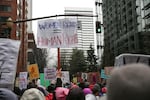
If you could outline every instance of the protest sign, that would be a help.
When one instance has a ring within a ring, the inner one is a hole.
[[[39,72],[38,65],[36,64],[33,64],[29,65],[27,69],[28,69],[30,80],[34,79],[39,78]]]
[[[48,48],[52,47],[56,48],[61,47],[65,48],[66,47],[73,47],[77,46],[78,41],[77,34],[77,19],[73,18],[67,18],[63,19],[51,19],[38,21],[37,38],[37,47],[40,48]]]
[[[88,77],[88,74],[86,73],[82,73],[82,75],[81,76],[83,81],[86,81]]]
[[[19,87],[22,91],[22,89],[26,89],[27,87],[28,82],[27,78],[28,72],[20,72],[19,75]]]
[[[45,80],[51,80],[51,81],[56,79],[56,68],[44,68],[44,74]]]
[[[18,57],[19,49],[20,45],[20,41],[16,40],[14,40],[2,38],[0,40],[0,88],[7,88],[11,90],[13,90],[14,86],[15,79],[16,73],[16,69]]]
[[[70,71],[62,71],[61,74],[62,72],[62,77],[61,77],[63,84],[68,83],[70,83],[69,72]]]
[[[44,73],[40,73],[40,84],[45,87],[48,87],[50,85],[50,81],[49,80],[45,80],[44,75]]]

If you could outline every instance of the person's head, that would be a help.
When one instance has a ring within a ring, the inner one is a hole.
[[[81,88],[84,89],[85,87],[85,83],[83,82],[81,82],[77,85]]]
[[[85,96],[81,88],[77,87],[71,89],[70,90],[66,99],[67,100],[85,100]]]
[[[95,84],[92,90],[93,94],[95,95],[99,95],[100,89],[100,88],[99,84]]]
[[[0,100],[18,100],[18,99],[17,95],[10,90],[4,88],[0,88]]]
[[[110,100],[150,100],[150,94],[149,96],[150,90],[150,68],[148,66],[141,64],[130,64],[117,68],[115,68],[112,72],[111,78],[108,80],[107,89],[107,99]]]
[[[55,84],[51,84],[47,87],[47,91],[51,93],[53,93],[55,89]]]
[[[83,89],[84,95],[91,94],[92,94],[92,90],[89,88],[85,88]]]
[[[62,87],[62,82],[61,78],[57,78],[56,81],[56,87]]]
[[[88,88],[90,84],[89,82],[85,82],[84,84],[84,88]]]
[[[45,100],[45,97],[43,93],[39,90],[35,88],[31,88],[31,89],[26,90],[23,94],[20,100]]]
[[[31,82],[29,82],[27,86],[27,89],[33,88],[37,88],[37,85],[35,83]]]

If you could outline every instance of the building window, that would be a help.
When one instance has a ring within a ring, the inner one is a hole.
[[[82,25],[81,21],[77,21],[77,28],[78,30],[82,30]]]
[[[132,2],[130,2],[126,5],[129,7],[132,7]]]
[[[8,18],[9,17],[6,17],[0,16],[0,22],[6,22]]]
[[[11,6],[7,5],[0,5],[0,11],[9,11],[10,13],[11,9],[12,11]]]

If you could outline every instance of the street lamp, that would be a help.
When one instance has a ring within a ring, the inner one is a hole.
[[[6,22],[3,22],[0,26],[0,38],[10,38],[11,30],[13,26],[13,22],[11,18],[9,17]]]

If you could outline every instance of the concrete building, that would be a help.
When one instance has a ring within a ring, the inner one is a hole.
[[[78,28],[77,32],[78,36],[78,43],[77,47],[74,47],[76,48],[84,51],[85,58],[87,55],[87,49],[88,51],[91,44],[94,48],[95,47],[94,34],[95,34],[94,32],[94,28],[93,17],[84,17],[78,16],[76,17],[68,17],[71,18],[77,18],[78,24]],[[78,14],[93,15],[93,9],[91,8],[79,8],[71,7],[67,7],[64,12],[66,13],[64,14]],[[68,61],[70,60],[70,57],[72,53],[72,50],[73,48],[61,48],[60,53],[61,51],[61,59]],[[67,62],[65,62],[65,64],[70,64]]]
[[[124,53],[135,53],[146,54],[150,54],[150,32],[147,26],[149,25],[149,14],[146,14],[146,12],[149,13],[149,0],[107,0],[103,0],[103,6],[102,4],[103,10],[103,14],[104,34],[104,62],[105,66],[110,66],[114,65],[114,58],[118,55]]]

